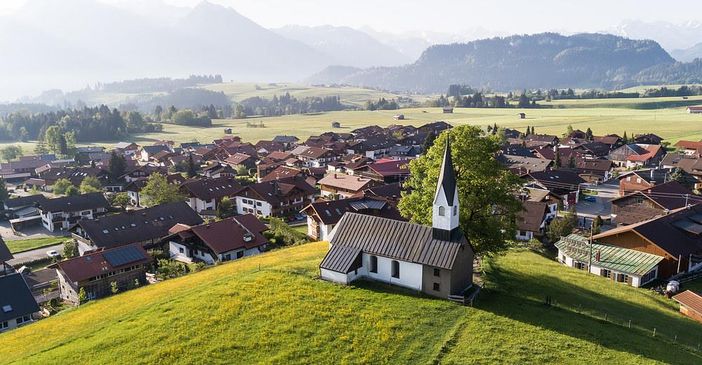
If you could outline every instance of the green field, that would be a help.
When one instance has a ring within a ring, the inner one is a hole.
[[[463,307],[447,301],[416,296],[412,293],[382,285],[366,283],[345,287],[318,280],[317,266],[327,249],[326,243],[314,243],[285,249],[223,265],[181,278],[142,288],[66,311],[52,318],[0,335],[0,358],[4,364],[87,363],[233,363],[396,364],[535,363],[605,363],[628,364],[655,363],[690,364],[702,362],[702,353],[686,349],[679,343],[700,336],[702,327],[678,314],[672,302],[658,295],[624,286],[568,268],[531,252],[514,251],[488,264],[489,281],[475,308]],[[598,317],[605,309],[614,320],[632,319],[635,325],[630,329]],[[560,306],[550,308],[542,304],[544,295],[551,295]],[[640,327],[658,326],[659,334],[656,338]],[[681,334],[678,343],[666,342],[673,333]],[[581,311],[568,310],[567,305],[582,305]]]
[[[65,237],[45,237],[41,238],[24,239],[16,240],[10,240],[5,242],[12,253],[15,253],[35,249],[41,247],[59,244],[59,243],[63,243],[66,239]]]
[[[415,101],[421,103],[428,100],[429,96],[421,95],[401,94],[350,86],[337,86],[333,87],[313,86],[290,83],[233,83],[229,83],[213,84],[200,86],[201,88],[213,91],[224,92],[233,102],[239,102],[252,97],[258,97],[270,99],[275,95],[280,96],[287,93],[297,98],[335,96],[339,96],[342,103],[361,107],[369,100],[378,100],[379,98],[396,99],[399,97],[407,97],[411,98]]]

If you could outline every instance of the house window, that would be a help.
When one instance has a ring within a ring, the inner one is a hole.
[[[0,322],[0,329],[6,329],[10,326],[9,325],[8,321],[3,321],[5,322]]]
[[[444,206],[440,206],[439,209],[439,216],[445,216],[445,208]]]
[[[575,261],[574,263],[574,267],[580,270],[586,270],[588,269],[588,265],[584,263]]]
[[[617,282],[628,283],[629,279],[629,276],[626,274],[618,273],[616,276],[616,280]]]
[[[244,251],[239,251],[238,253],[237,251],[236,257],[238,258],[242,258],[244,255]]]
[[[440,291],[440,283],[433,283],[433,290],[436,291]]]
[[[455,206],[453,208],[453,216],[456,216],[457,214],[457,208],[459,207]]]
[[[436,277],[440,277],[440,269],[438,268],[434,268],[433,271],[434,276]]]
[[[600,275],[603,277],[611,278],[612,273],[611,272],[610,270],[605,269],[601,269],[600,271]]]
[[[179,253],[182,253],[180,254],[184,253],[184,248],[183,247],[179,247]]]
[[[394,278],[399,278],[400,276],[400,271],[399,262],[394,260],[393,260],[391,264],[391,276]]]
[[[370,256],[370,272],[373,273],[377,273],[377,256]]]

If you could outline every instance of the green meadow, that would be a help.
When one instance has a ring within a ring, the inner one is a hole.
[[[82,363],[95,364],[126,363],[134,364],[251,363],[291,364],[397,364],[534,363],[694,364],[702,362],[702,353],[695,350],[691,340],[702,335],[702,326],[679,315],[672,301],[643,289],[634,289],[566,267],[533,252],[516,250],[486,263],[486,288],[480,295],[475,307],[464,307],[448,301],[425,297],[397,288],[365,282],[350,286],[342,286],[319,280],[317,267],[328,247],[323,241],[279,250],[221,265],[180,278],[140,288],[65,311],[51,318],[0,335],[0,358],[4,364]],[[545,294],[553,297],[554,307],[543,304]],[[631,329],[619,322],[630,319],[635,323]],[[648,328],[658,326],[658,337],[653,337]],[[605,311],[610,314],[609,321],[600,317]],[[672,340],[673,334],[679,334],[678,343]]]

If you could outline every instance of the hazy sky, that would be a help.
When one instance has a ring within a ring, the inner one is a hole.
[[[660,0],[589,0],[585,2],[573,0],[502,0],[498,2],[490,1],[446,0],[438,1],[414,0],[209,0],[213,2],[228,5],[265,27],[276,27],[288,24],[315,25],[328,24],[357,27],[368,26],[378,30],[400,32],[415,30],[437,31],[454,33],[477,28],[481,28],[498,33],[530,33],[553,30],[569,32],[606,30],[627,20],[662,21],[677,23],[697,20],[702,12],[702,0],[677,0],[663,4]],[[145,8],[144,3],[164,2],[172,5],[192,7],[202,0],[100,0],[112,3],[121,3],[125,6]],[[7,13],[18,7],[27,0],[0,0],[0,12]]]

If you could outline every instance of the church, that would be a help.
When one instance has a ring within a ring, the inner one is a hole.
[[[330,249],[320,264],[320,274],[322,279],[342,284],[348,284],[359,279],[378,281],[419,291],[435,297],[446,298],[450,296],[462,296],[472,285],[474,251],[461,231],[459,223],[460,211],[456,178],[452,162],[450,144],[447,140],[433,204],[432,226],[428,226],[373,216],[346,212],[330,235]]]

